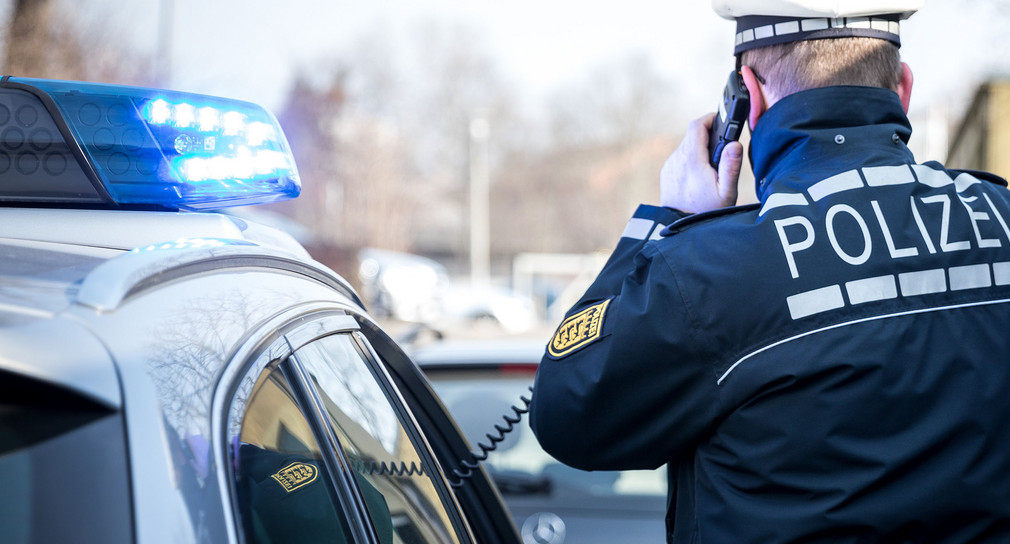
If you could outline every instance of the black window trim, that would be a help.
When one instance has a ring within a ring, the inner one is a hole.
[[[354,316],[361,326],[360,331],[385,364],[395,386],[403,393],[406,405],[427,430],[432,440],[435,454],[444,470],[459,469],[461,459],[472,459],[469,447],[462,435],[421,370],[387,333],[364,315],[354,312]],[[520,544],[522,540],[500,494],[482,465],[473,471],[472,477],[462,479],[461,485],[453,490],[473,531],[477,533],[477,542],[496,542]]]
[[[289,343],[292,352],[281,362],[280,366],[293,389],[296,397],[317,440],[327,445],[321,449],[323,461],[327,468],[340,506],[347,520],[356,543],[380,544],[377,531],[368,512],[362,492],[355,479],[344,449],[326,415],[324,405],[317,390],[312,386],[307,372],[295,353],[296,349]],[[347,335],[349,331],[338,331],[315,338],[337,335]]]
[[[231,456],[228,418],[244,379],[254,373],[258,376],[269,365],[276,363],[289,382],[317,439],[329,447],[322,447],[323,462],[328,466],[334,492],[343,495],[337,497],[356,542],[379,544],[377,533],[367,510],[362,492],[356,482],[343,449],[326,417],[324,405],[310,384],[306,370],[294,355],[298,349],[322,338],[339,334],[348,334],[401,420],[411,424],[402,426],[419,447],[418,453],[444,506],[456,535],[465,543],[479,542],[461,504],[452,490],[433,446],[423,434],[418,433],[418,421],[404,396],[397,388],[404,386],[385,366],[370,335],[361,333],[362,317],[353,312],[320,307],[312,311],[302,311],[272,320],[259,329],[269,331],[251,346],[233,354],[233,360],[240,358],[243,362],[221,379],[228,382],[223,391],[223,405],[216,411],[220,416],[218,426],[223,452],[219,458],[225,461],[221,474],[222,492],[226,494],[229,532],[233,531],[234,543],[246,543],[240,524],[238,499],[234,488],[235,474]],[[388,336],[382,335],[374,340],[393,342]],[[388,352],[391,346],[382,346],[382,352]],[[439,429],[439,441],[445,431]],[[363,324],[373,325],[367,319]]]
[[[452,491],[446,475],[434,454],[435,450],[427,437],[417,432],[421,427],[391,375],[383,364],[372,344],[359,330],[352,334],[358,348],[370,366],[373,373],[381,374],[381,378],[377,375],[377,381],[383,389],[388,398],[395,399],[391,403],[400,418],[410,422],[409,426],[404,426],[406,431],[415,444],[423,445],[418,452],[432,481],[441,501],[452,508],[446,508],[457,535],[472,542],[478,542],[469,523],[463,516],[463,509],[456,496]]]

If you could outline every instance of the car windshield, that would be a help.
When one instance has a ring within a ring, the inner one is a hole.
[[[557,495],[575,495],[601,497],[653,496],[666,497],[666,478],[664,470],[628,471],[582,471],[563,465],[544,451],[526,423],[525,419],[514,428],[488,457],[485,464],[504,495],[550,493]],[[506,366],[492,369],[431,370],[426,371],[434,388],[466,436],[473,450],[479,453],[477,443],[492,444],[487,434],[498,435],[494,425],[507,426],[502,415],[514,416],[512,406],[525,407],[519,396],[529,397],[535,371],[532,366],[512,368]]]

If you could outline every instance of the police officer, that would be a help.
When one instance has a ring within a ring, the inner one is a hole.
[[[920,7],[921,0],[714,0],[717,13],[736,20],[738,66],[749,95],[750,154],[759,204],[732,208],[743,150],[738,143],[726,146],[718,170],[711,168],[706,151],[711,115],[694,122],[661,173],[661,207],[639,207],[603,271],[559,327],[538,369],[530,424],[546,450],[565,463],[586,470],[655,468],[668,462],[671,477],[668,537],[672,542],[757,543],[798,542],[1010,542],[1010,194],[995,175],[947,169],[935,162],[917,163],[906,145],[912,131],[906,116],[912,85],[912,73],[899,57],[899,23]]]

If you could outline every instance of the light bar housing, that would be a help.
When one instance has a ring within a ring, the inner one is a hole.
[[[287,140],[273,114],[253,103],[195,94],[136,87],[6,76],[0,80],[0,202],[94,207],[199,210],[264,203],[296,197],[302,188]]]

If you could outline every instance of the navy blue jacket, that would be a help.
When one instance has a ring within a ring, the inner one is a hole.
[[[676,542],[730,543],[839,542],[1010,542],[1010,192],[984,175],[946,170],[937,163],[916,164],[906,144],[912,131],[895,92],[868,87],[836,87],[796,93],[775,104],[760,120],[750,144],[760,204],[685,217],[670,209],[642,206],[635,214],[604,270],[561,325],[537,371],[530,424],[546,450],[565,463],[587,470],[654,468],[669,462],[672,485],[667,537]]]

